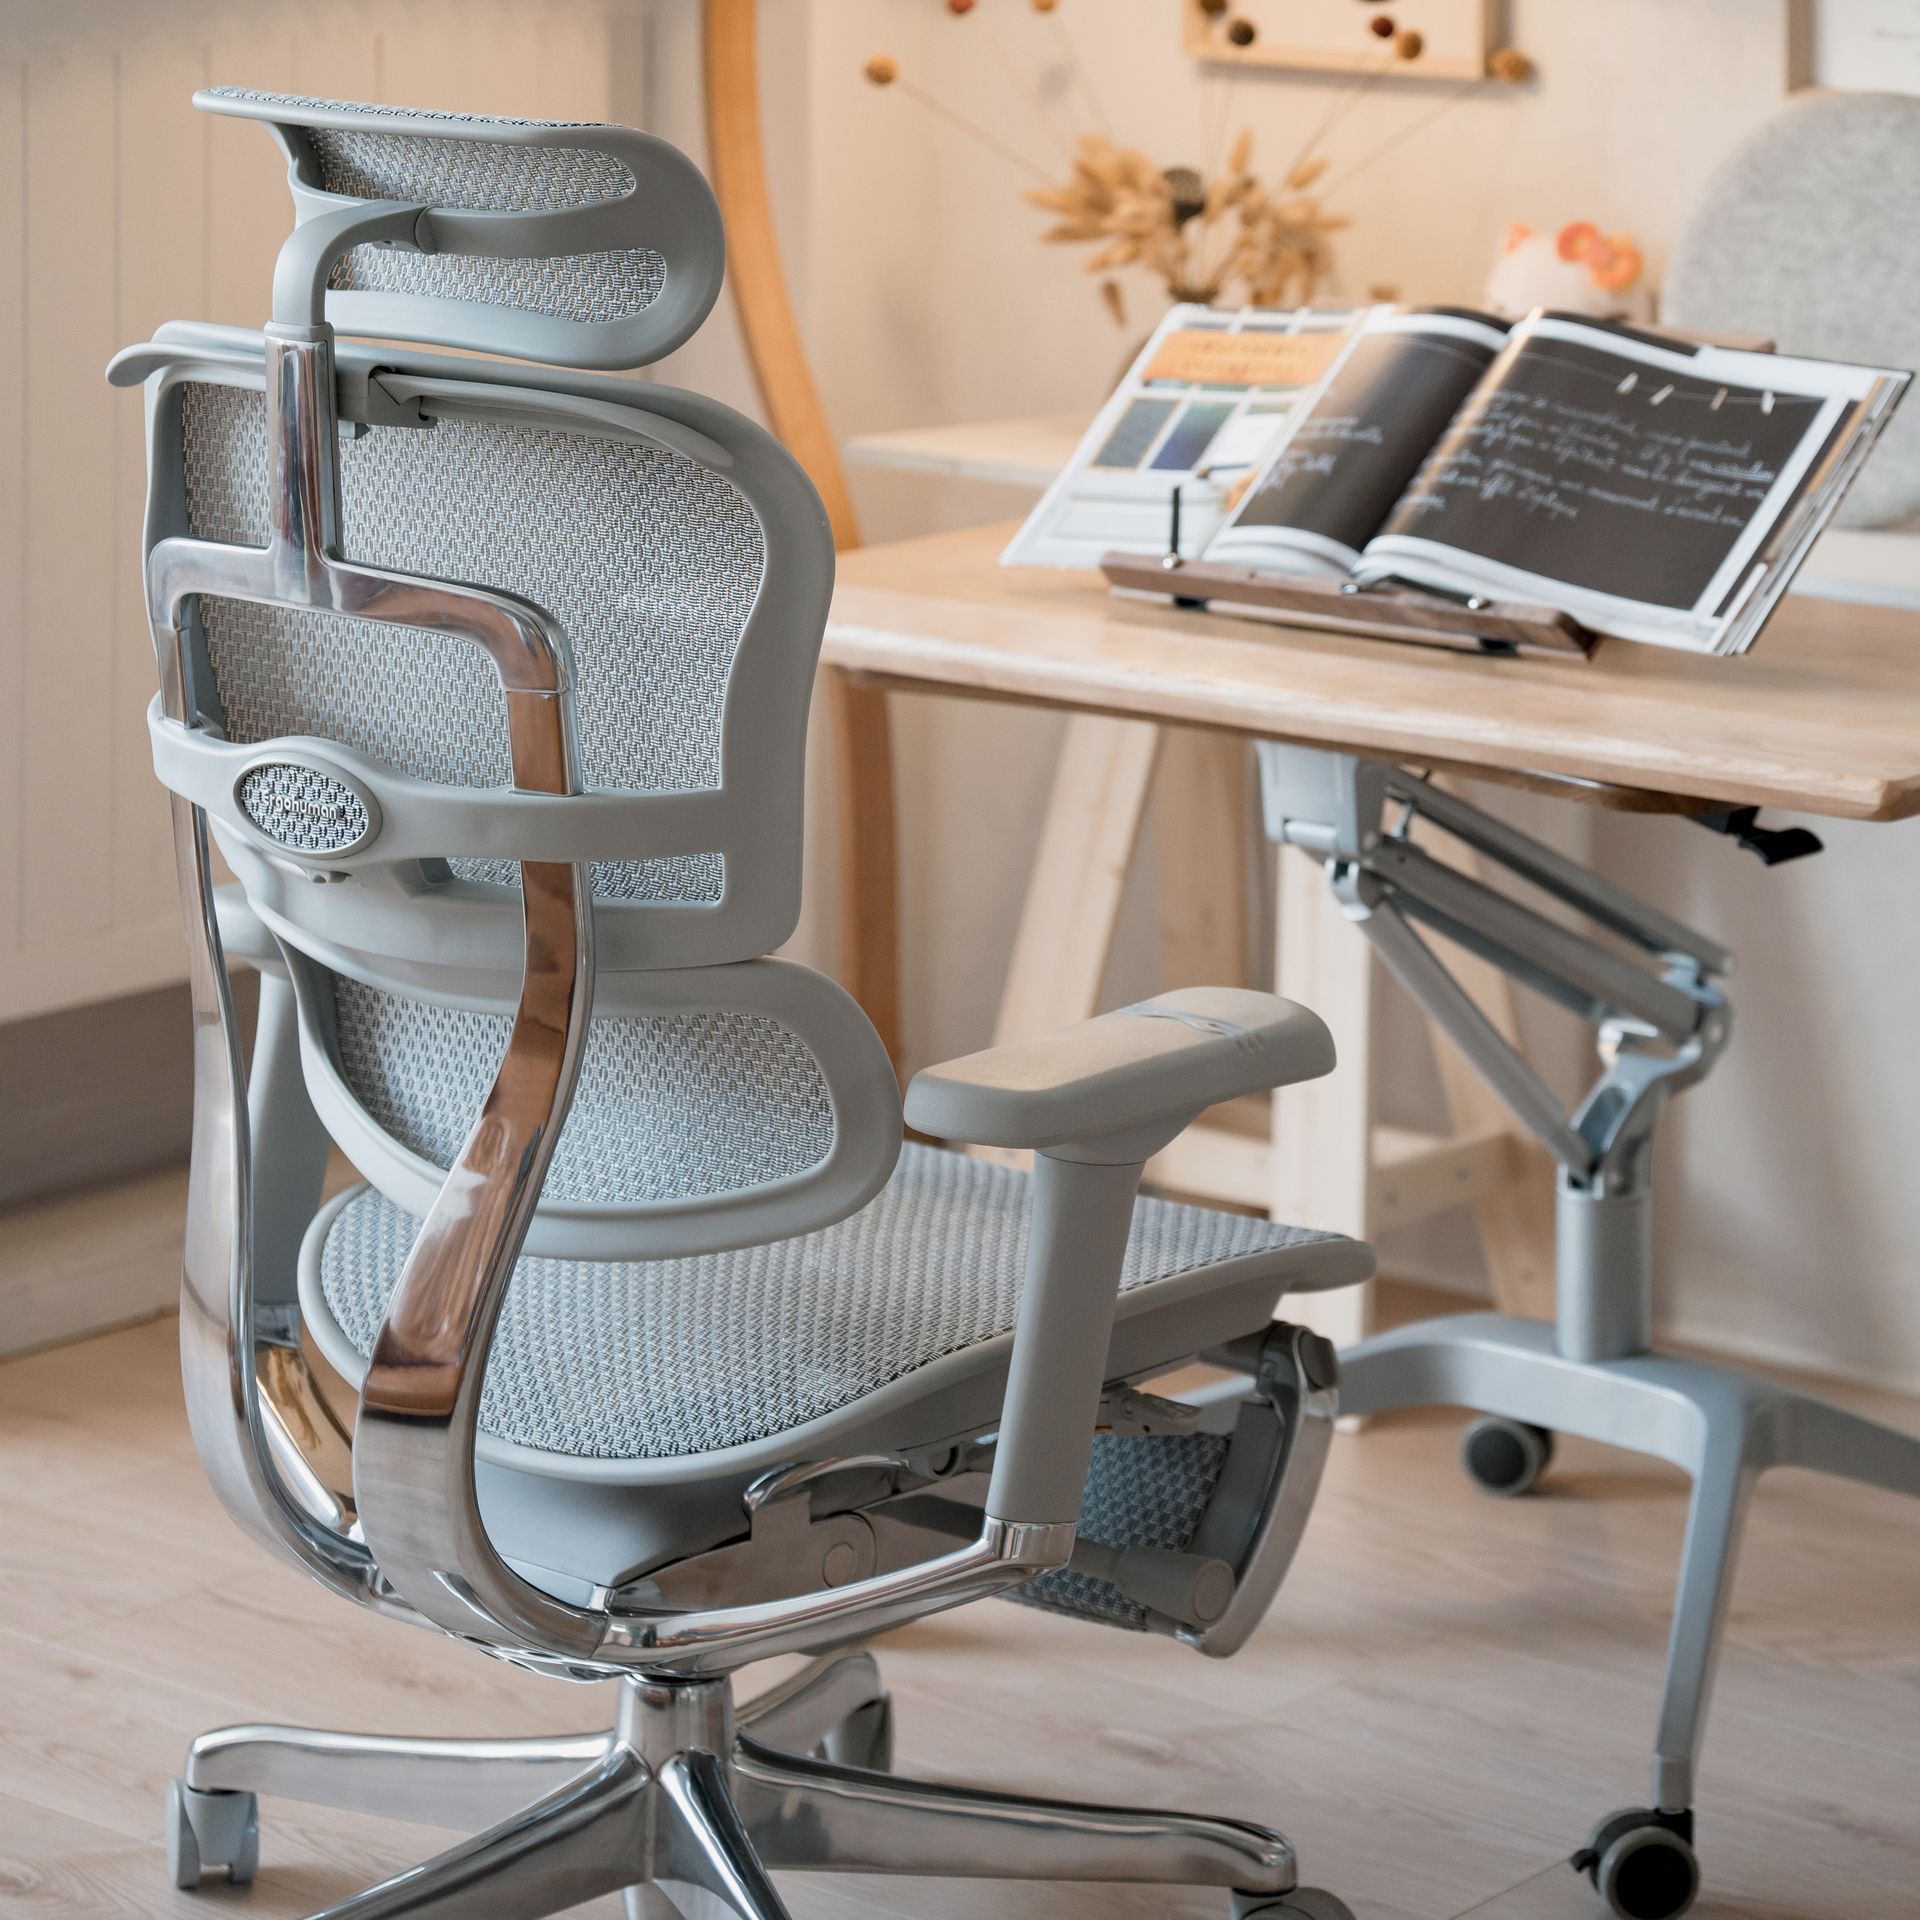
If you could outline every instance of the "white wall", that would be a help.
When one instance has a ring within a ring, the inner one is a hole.
[[[860,66],[873,51],[893,52],[908,77],[1004,142],[1065,170],[1008,66],[1050,92],[1063,84],[1055,26],[1022,6],[985,4],[958,22],[929,0],[812,0],[808,315],[812,354],[839,432],[1094,407],[1155,313],[1152,286],[1131,284],[1131,327],[1123,332],[1103,313],[1077,251],[1037,245],[1045,219],[1019,199],[1025,177],[901,95],[866,85]],[[1334,202],[1354,223],[1340,240],[1337,296],[1390,286],[1412,300],[1476,298],[1505,224],[1520,217],[1548,230],[1575,216],[1638,233],[1656,272],[1685,204],[1685,187],[1782,94],[1785,28],[1779,0],[1610,0],[1603,6],[1517,0],[1510,36],[1539,62],[1540,81],[1467,99],[1358,173]],[[909,1052],[919,1058],[976,1042],[989,1019],[1058,723],[1042,717],[903,702],[907,842]],[[1182,54],[1176,0],[1061,0],[1081,59],[1118,135],[1168,163],[1203,155],[1210,118],[1253,129],[1256,155],[1284,162],[1345,89],[1342,81],[1255,70],[1223,81]],[[868,538],[880,539],[1022,511],[1020,495],[855,470]],[[1374,87],[1329,137],[1330,180],[1433,109],[1452,89],[1412,82]],[[1061,125],[1087,123],[1070,94]]]
[[[1906,988],[1920,939],[1920,831],[1840,827],[1824,859],[1775,873],[1692,828],[1507,799],[1502,810],[1595,852],[1606,870],[1730,939],[1741,953],[1735,1044],[1713,1081],[1682,1100],[1668,1126],[1660,1233],[1665,1323],[1692,1340],[1920,1386],[1920,1184],[1906,1174],[1920,1131],[1919,1035]],[[1020,175],[903,99],[861,81],[865,56],[885,49],[937,97],[1040,160],[1055,158],[980,28],[990,25],[1015,67],[1046,82],[1056,43],[1026,8],[988,0],[960,23],[930,0],[811,0],[807,296],[811,349],[840,432],[1081,408],[1091,412],[1131,343],[1104,316],[1073,252],[1036,246],[1041,217],[1019,201]],[[1550,230],[1575,217],[1635,234],[1656,276],[1704,173],[1783,97],[1785,24],[1780,0],[1513,0],[1508,36],[1539,63],[1535,84],[1468,100],[1358,174],[1335,200],[1355,223],[1339,243],[1339,289],[1359,296],[1388,285],[1410,300],[1473,300],[1509,219]],[[979,1044],[987,1030],[1033,841],[1057,721],[998,708],[901,702],[910,1053],[918,1059]],[[1193,159],[1215,87],[1179,50],[1175,0],[1062,0],[1060,10],[1120,134],[1165,162]],[[870,539],[1019,512],[1018,496],[855,472]],[[1340,85],[1303,76],[1244,74],[1231,107],[1268,162],[1289,154]],[[1338,171],[1438,100],[1437,89],[1378,86],[1330,141]],[[1141,913],[1111,989],[1118,995],[1151,980],[1150,922]],[[1397,1019],[1396,1085],[1381,1090],[1391,1104],[1428,1096]],[[1457,1275],[1461,1239],[1399,1251],[1401,1265]],[[1569,1033],[1547,1020],[1557,1069],[1570,1071]],[[1138,331],[1153,312],[1145,285],[1133,288]]]
[[[698,148],[697,0],[394,1],[313,17],[290,5],[14,6],[0,60],[0,149],[17,156],[0,203],[0,668],[0,1018],[174,976],[180,952],[161,825],[139,721],[152,671],[128,568],[139,490],[136,410],[98,382],[106,352],[175,313],[257,319],[285,197],[255,128],[212,128],[185,109],[185,92],[208,77],[473,109],[633,118]],[[1920,1384],[1920,1185],[1904,1175],[1920,1112],[1903,978],[1916,935],[1920,833],[1842,828],[1824,860],[1772,874],[1694,830],[1507,801],[1500,804],[1576,845],[1591,839],[1607,869],[1728,936],[1742,952],[1737,1043],[1713,1082],[1684,1100],[1669,1127],[1662,1232],[1669,1323],[1689,1336]],[[767,116],[782,236],[830,412],[840,432],[1094,406],[1127,351],[1070,251],[1041,250],[1014,171],[859,75],[868,53],[891,50],[922,85],[1041,159],[1050,153],[979,29],[990,25],[1019,71],[1046,77],[1052,30],[1014,0],[988,0],[958,24],[933,0],[762,0]],[[1340,245],[1344,291],[1391,284],[1411,299],[1472,299],[1503,224],[1586,218],[1639,235],[1656,269],[1706,167],[1779,100],[1783,63],[1782,0],[1513,0],[1510,37],[1539,61],[1538,83],[1467,102],[1363,172],[1336,197],[1356,223]],[[900,702],[910,1051],[918,1059],[977,1045],[987,1031],[1030,854],[1057,722],[1012,709]],[[1213,85],[1179,52],[1175,0],[1060,0],[1118,131],[1168,160],[1194,157]],[[871,539],[1018,512],[1017,497],[867,473],[855,481]],[[1231,104],[1271,162],[1324,112],[1336,82],[1248,73]],[[713,326],[667,372],[751,406],[733,323],[724,305]],[[1436,93],[1380,86],[1330,143],[1343,165],[1416,117]],[[824,953],[830,842],[818,823],[801,952]],[[1152,982],[1151,915],[1139,912],[1111,989],[1120,994]],[[1388,1099],[1420,1108],[1432,1089],[1410,1062]],[[1456,1271],[1458,1236],[1402,1262]],[[1569,1073],[1567,1028],[1540,1023]]]
[[[256,324],[264,317],[273,258],[290,221],[283,163],[259,126],[194,112],[192,91],[213,83],[568,119],[644,117],[648,15],[641,0],[477,0],[332,7],[155,0],[84,4],[12,0],[0,44],[0,581],[0,1021],[140,990],[181,977],[183,956],[163,795],[151,776],[144,716],[156,680],[136,564],[145,469],[140,397],[107,389],[107,358],[172,317]]]

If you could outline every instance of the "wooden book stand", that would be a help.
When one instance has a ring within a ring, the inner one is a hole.
[[[1403,585],[1369,587],[1294,576],[1266,569],[1114,550],[1102,556],[1101,572],[1116,591],[1166,597],[1179,606],[1245,613],[1288,625],[1486,653],[1587,656],[1599,637],[1564,612],[1540,605],[1480,598],[1458,600]]]

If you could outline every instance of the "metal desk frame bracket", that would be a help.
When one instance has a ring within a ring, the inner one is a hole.
[[[1788,1464],[1920,1496],[1920,1439],[1750,1374],[1652,1352],[1651,1144],[1669,1098],[1706,1077],[1729,1041],[1731,1008],[1716,981],[1732,972],[1730,952],[1565,856],[1404,770],[1323,750],[1262,742],[1259,751],[1267,833],[1323,860],[1335,896],[1395,976],[1558,1162],[1555,1326],[1494,1312],[1438,1317],[1368,1339],[1343,1353],[1342,1413],[1369,1414],[1406,1406],[1442,1403],[1573,1434],[1670,1461],[1694,1480],[1652,1768],[1651,1805],[1671,1817],[1687,1814],[1747,1501],[1761,1472]],[[1419,929],[1433,930],[1592,1023],[1603,1071],[1571,1115],[1456,982]],[[1432,856],[1409,838],[1421,819],[1612,937],[1576,930]]]

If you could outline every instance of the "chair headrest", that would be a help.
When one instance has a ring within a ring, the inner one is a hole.
[[[419,223],[419,245],[357,245],[334,266],[326,296],[326,319],[341,333],[442,344],[568,367],[623,368],[647,364],[674,350],[698,329],[719,295],[726,251],[718,205],[698,168],[671,144],[627,127],[485,117],[348,103],[225,87],[196,93],[197,108],[263,122],[286,154],[297,225],[366,203],[401,202],[428,208]]]

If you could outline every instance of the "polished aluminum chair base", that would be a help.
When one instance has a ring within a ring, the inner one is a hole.
[[[620,1891],[632,1920],[721,1915],[777,1920],[786,1913],[768,1870],[1200,1885],[1232,1890],[1236,1912],[1312,1919],[1345,1911],[1297,1885],[1293,1849],[1279,1833],[1232,1820],[1077,1804],[900,1780],[890,1775],[888,1700],[872,1655],[855,1651],[820,1659],[736,1713],[728,1680],[621,1680],[618,1724],[607,1734],[511,1741],[402,1739],[271,1726],[235,1726],[204,1735],[192,1744],[176,1816],[208,1840],[175,1847],[195,1869],[216,1865],[217,1833],[255,1832],[242,1872],[249,1875],[258,1848],[251,1801],[257,1793],[470,1830],[475,1837],[332,1908],[316,1920],[398,1920],[399,1916],[533,1920]]]
[[[1491,1312],[1442,1317],[1386,1333],[1343,1352],[1342,1411],[1365,1414],[1418,1405],[1451,1405],[1532,1424],[1665,1460],[1688,1474],[1694,1487],[1676,1600],[1652,1777],[1654,1805],[1667,1809],[1689,1808],[1716,1650],[1727,1612],[1748,1500],[1759,1475],[1775,1467],[1798,1467],[1920,1497],[1920,1439],[1788,1387],[1717,1365],[1649,1351],[1605,1361],[1573,1361],[1557,1350],[1552,1327]]]

